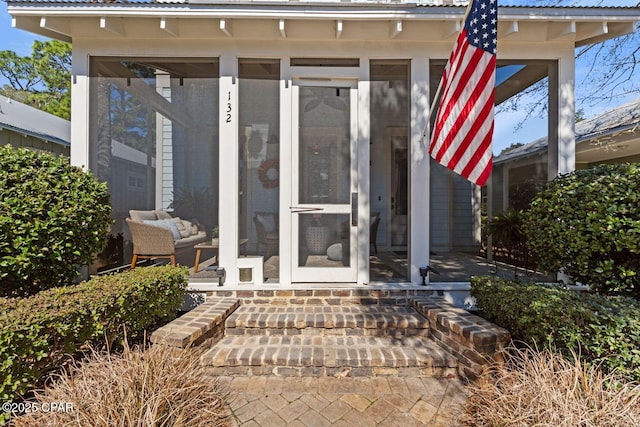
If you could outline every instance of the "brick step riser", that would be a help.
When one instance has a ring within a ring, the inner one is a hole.
[[[340,372],[348,372],[354,375],[362,374],[393,375],[400,371],[407,372],[411,371],[418,376],[456,376],[458,361],[435,345],[428,338],[414,337],[397,339],[372,337],[337,337],[299,336],[283,336],[225,337],[217,346],[203,356],[203,363],[212,368],[219,368],[238,375],[265,375],[277,372],[281,375],[333,375]]]
[[[408,306],[410,305],[409,299],[405,297],[399,298],[383,298],[359,297],[340,297],[336,298],[332,297],[320,298],[313,297],[305,298],[262,298],[257,297],[241,299],[242,305],[271,306],[338,306],[351,305],[374,306],[385,305]]]
[[[365,311],[360,307],[309,307],[305,308],[287,307],[267,307],[243,306],[240,310],[230,316],[225,322],[225,328],[276,328],[280,329],[329,328],[405,329],[428,329],[430,325],[428,319],[422,315],[418,314],[412,309],[399,306],[390,306],[383,308],[377,308]]]
[[[264,347],[258,350],[244,349],[225,349],[212,358],[208,359],[207,364],[211,366],[224,366],[228,367],[241,366],[274,366],[301,368],[307,367],[352,368],[414,368],[455,367],[458,363],[447,363],[447,360],[433,359],[427,358],[423,355],[409,357],[391,349],[376,352],[377,356],[373,356],[364,348],[330,349],[318,347],[274,348]]]
[[[421,337],[428,338],[430,333],[429,329],[421,328],[388,328],[382,329],[360,328],[267,328],[257,327],[255,328],[226,328],[225,335],[230,336],[334,336],[340,336],[344,337],[351,336],[359,336],[382,337],[394,338],[413,337]]]
[[[292,360],[278,360],[271,362],[260,360],[246,359],[242,358],[238,359],[231,358],[226,360],[224,364],[212,364],[212,366],[225,366],[229,367],[240,366],[274,366],[299,368],[308,367],[326,367],[359,368],[369,367],[374,368],[422,368],[433,367],[418,360],[414,360],[394,361],[387,363],[383,361],[371,361],[364,359],[354,358],[336,359],[334,363],[324,361],[320,362]]]
[[[412,299],[431,295],[435,291],[418,289],[404,290],[392,289],[388,290],[372,289],[324,289],[302,290],[248,290],[215,290],[206,292],[207,298],[231,297],[240,299],[243,305],[276,306],[302,306],[306,305],[310,306],[371,305],[388,305],[409,306]]]
[[[457,368],[447,367],[427,367],[419,368],[415,367],[393,368],[369,367],[316,367],[266,366],[227,366],[207,367],[207,372],[213,376],[264,376],[273,375],[287,377],[375,377],[384,377],[423,378],[427,377],[440,378],[458,378],[458,372]]]
[[[313,328],[320,329],[324,328],[331,329],[339,328],[354,329],[354,328],[383,330],[386,329],[429,329],[429,322],[425,320],[420,322],[416,319],[408,319],[405,321],[388,321],[390,322],[372,320],[370,321],[343,321],[332,319],[305,320],[287,319],[282,320],[274,319],[271,321],[249,320],[228,320],[225,324],[225,328],[229,329],[234,328],[261,328],[284,329],[300,329]]]

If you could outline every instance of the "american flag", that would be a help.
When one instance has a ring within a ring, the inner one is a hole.
[[[493,120],[497,31],[497,0],[472,0],[464,26],[459,35],[442,77],[442,95],[436,118],[429,149],[431,156],[438,162],[476,184],[482,186],[491,174],[492,164],[492,151],[491,146],[494,124]]]

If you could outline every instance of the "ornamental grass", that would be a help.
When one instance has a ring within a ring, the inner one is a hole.
[[[598,367],[586,365],[575,353],[570,359],[548,350],[540,351],[527,347],[510,349],[511,356],[505,366],[497,366],[487,370],[477,383],[471,385],[471,394],[464,408],[464,412],[459,421],[462,426],[496,426],[523,427],[527,426],[582,427],[636,427],[640,425],[640,385],[634,382],[627,382],[615,372],[605,374]]]
[[[226,402],[227,393],[223,385],[208,375],[205,368],[200,362],[201,351],[191,349],[179,350],[164,346],[155,345],[147,349],[125,347],[121,355],[94,352],[87,360],[77,363],[60,375],[44,391],[36,393],[35,402],[46,405],[51,402],[71,403],[74,409],[64,412],[40,412],[25,414],[12,419],[15,426],[36,426],[40,427],[57,426],[129,427],[168,426],[230,426],[230,413]]]

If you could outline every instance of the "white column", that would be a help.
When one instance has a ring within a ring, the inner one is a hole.
[[[575,87],[575,59],[573,50],[566,50],[559,59],[558,64],[558,141],[557,174],[565,174],[575,170],[575,97],[574,93]]]
[[[573,50],[562,51],[558,59],[557,65],[549,66],[549,121],[548,144],[548,179],[551,180],[557,176],[573,171],[575,167],[575,123],[574,84],[575,60]]]
[[[358,212],[358,236],[357,249],[358,253],[357,266],[357,284],[368,284],[370,280],[369,267],[370,259],[370,163],[370,93],[369,60],[362,58],[360,66],[360,73],[358,81],[358,112],[357,121],[358,127],[357,152]]]
[[[503,177],[502,182],[502,199],[501,211],[498,213],[503,213],[507,212],[509,204],[509,185],[510,167],[509,162],[504,162],[502,170]]]
[[[89,55],[74,47],[72,58],[71,109],[73,113],[71,121],[71,138],[70,161],[71,164],[82,168],[88,171],[90,160],[89,153],[90,135],[89,130],[91,110],[89,92],[90,88],[89,71]]]
[[[237,60],[234,54],[225,54],[220,57],[219,120],[220,125],[219,136],[219,238],[220,245],[218,265],[226,270],[226,283],[233,284],[238,283],[237,260],[239,250],[238,245],[238,212],[239,194],[238,178],[239,174],[238,167],[239,162],[238,155],[237,133],[238,127],[238,98],[236,81],[237,77]]]
[[[411,117],[410,160],[410,208],[409,241],[410,280],[414,283],[421,283],[419,268],[429,265],[430,235],[430,158],[428,152],[428,138],[421,142],[421,136],[428,119],[429,103],[429,59],[425,57],[413,57],[411,64]]]
[[[291,216],[292,196],[291,191],[292,163],[298,159],[292,159],[292,127],[291,123],[292,105],[292,87],[290,63],[288,57],[282,57],[281,62],[280,101],[280,177],[281,189],[279,199],[279,270],[279,283],[288,285],[292,283],[291,273],[292,267],[292,235]]]
[[[482,188],[476,185],[470,184],[472,187],[472,194],[471,203],[473,215],[473,241],[474,245],[480,246],[482,238],[481,233],[482,229],[481,228],[482,202]]]
[[[496,168],[494,167],[491,178],[487,182],[487,215],[490,220],[494,215],[494,207],[493,200],[495,188],[494,187],[495,183],[494,179],[497,172]],[[492,240],[492,236],[488,234],[487,238],[486,257],[489,261],[493,261]]]
[[[571,172],[575,170],[575,100],[574,96],[575,84],[575,59],[573,50],[565,50],[558,59],[557,74],[557,138],[556,147],[557,151],[553,154],[550,142],[548,151],[549,171],[551,176],[551,162],[555,161],[554,168],[557,176]],[[567,284],[571,278],[564,272],[563,268],[557,274],[557,279]],[[549,179],[554,178],[549,175]]]
[[[174,194],[173,161],[173,124],[171,120],[165,117],[160,113],[155,113],[156,119],[156,186],[155,205],[156,209],[164,210],[168,210],[173,200]],[[165,72],[156,72],[156,92],[171,103],[171,92],[170,75]]]

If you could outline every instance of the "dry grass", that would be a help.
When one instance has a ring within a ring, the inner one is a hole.
[[[586,366],[575,354],[572,361],[546,350],[542,351],[528,349],[512,349],[513,358],[504,367],[491,369],[471,388],[472,394],[465,405],[465,412],[460,421],[464,426],[497,426],[612,427],[640,427],[640,385],[632,383],[623,384],[615,374],[605,375],[598,369]]]
[[[125,348],[122,355],[101,354],[95,353],[87,360],[72,367],[69,373],[63,373],[53,385],[36,396],[38,402],[73,402],[73,412],[45,413],[41,412],[23,415],[13,420],[16,426],[91,426],[98,427],[127,426],[230,426],[226,401],[227,395],[222,386],[209,376],[200,362],[200,352],[193,350],[176,350],[161,346],[153,346],[145,350]]]

